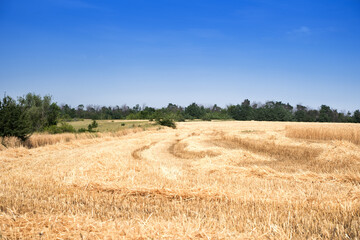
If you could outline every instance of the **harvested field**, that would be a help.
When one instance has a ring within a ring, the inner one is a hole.
[[[290,126],[286,126],[286,136],[294,138],[316,140],[342,140],[351,142],[355,144],[360,145],[360,128],[359,124],[340,124],[319,123],[315,124],[311,124]]]
[[[31,149],[13,143],[12,147],[0,149],[0,239],[66,239],[218,239],[360,239],[360,147],[356,139],[358,126],[354,124],[320,124],[265,122],[228,122],[190,122],[178,123],[177,129],[166,128],[162,129],[132,130],[125,133],[100,133],[95,138],[87,135],[58,137],[52,143],[52,136],[38,136],[42,139],[48,139],[46,144],[35,144],[35,138]]]

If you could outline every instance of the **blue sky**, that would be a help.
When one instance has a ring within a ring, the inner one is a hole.
[[[195,101],[206,106],[216,103],[222,106],[240,103],[246,98],[255,101],[279,100],[293,105],[300,104],[316,108],[325,103],[339,110],[351,110],[360,109],[360,0],[291,0],[230,0],[224,1],[216,0],[119,0],[115,1],[55,0],[1,0],[0,5],[0,91],[14,97],[33,92],[43,95],[50,94],[57,103],[69,103],[74,107],[80,104],[117,105],[127,104],[131,106],[138,103],[158,107],[165,106],[170,102],[185,106]]]

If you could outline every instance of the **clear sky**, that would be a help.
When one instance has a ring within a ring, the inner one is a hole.
[[[50,94],[57,103],[67,103],[75,107],[80,104],[115,105],[127,104],[131,106],[138,103],[156,107],[166,106],[169,102],[185,106],[195,101],[206,106],[216,103],[221,106],[240,103],[246,98],[259,102],[274,100],[288,102],[293,105],[301,104],[315,108],[325,104],[342,111],[360,109],[360,0],[354,0],[197,0],[92,0],[0,0],[0,92],[14,97],[33,92],[43,95]]]

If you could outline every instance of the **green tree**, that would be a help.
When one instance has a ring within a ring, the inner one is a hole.
[[[237,105],[231,105],[227,107],[228,115],[229,113],[230,117],[234,119],[235,120],[242,120],[241,107],[239,104]]]
[[[57,125],[59,116],[60,114],[60,110],[59,106],[55,103],[52,103],[49,107],[48,113],[47,116],[47,126]]]
[[[360,123],[360,110],[356,110],[353,115],[353,121],[356,123]]]
[[[29,137],[32,132],[31,123],[28,115],[26,111],[24,106],[18,103],[9,96],[5,96],[1,102],[0,100],[0,136],[2,137],[13,136],[18,138],[24,141]]]
[[[301,105],[297,105],[295,114],[294,115],[296,121],[302,122],[306,122],[308,121],[307,114],[307,109],[306,107]]]
[[[190,116],[190,117],[199,119],[203,117],[205,113],[205,110],[203,106],[200,107],[200,106],[195,103],[191,103],[188,107],[185,108],[185,115]]]
[[[333,117],[332,118],[333,114],[333,113],[329,106],[325,105],[321,105],[319,113],[319,116],[318,121],[321,122],[331,122]]]
[[[29,117],[31,124],[32,131],[40,131],[49,126],[57,124],[57,120],[60,113],[60,109],[55,103],[51,103],[51,96],[47,95],[42,98],[41,96],[33,93],[29,93],[24,97],[20,97],[19,102],[25,109]]]
[[[265,105],[256,109],[255,110],[255,120],[266,121],[292,121],[293,119],[292,110],[292,106],[288,104],[285,104],[281,102],[279,102],[267,101]]]
[[[241,120],[249,120],[253,119],[253,109],[250,104],[250,100],[246,99],[242,102],[241,107],[241,112],[240,114]]]

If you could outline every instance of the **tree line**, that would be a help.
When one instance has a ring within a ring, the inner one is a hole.
[[[268,121],[286,121],[309,122],[339,122],[360,123],[360,110],[344,113],[325,105],[321,105],[319,109],[312,109],[302,105],[297,105],[294,107],[288,103],[284,103],[280,101],[269,101],[264,104],[260,103],[251,103],[247,98],[240,104],[234,105],[230,105],[224,108],[220,107],[216,104],[210,107],[205,107],[196,103],[193,103],[185,107],[170,103],[166,107],[160,108],[156,108],[145,106],[142,107],[138,104],[131,108],[126,105],[112,107],[88,105],[89,106],[79,105],[76,109],[66,104],[60,106],[60,117],[67,120],[80,119],[93,119],[97,120],[106,119],[145,119],[170,118],[179,121],[198,119],[206,120],[223,119],[245,120]]]
[[[270,101],[263,103],[250,102],[247,98],[241,104],[233,105],[229,105],[224,108],[215,105],[208,107],[194,103],[184,107],[175,104],[169,103],[166,107],[158,108],[137,105],[130,107],[126,105],[111,107],[112,106],[83,105],[79,105],[75,108],[67,104],[58,105],[57,103],[52,102],[51,96],[47,95],[42,97],[33,93],[28,94],[15,100],[9,96],[4,96],[0,104],[0,136],[15,136],[25,141],[33,132],[37,132],[46,131],[55,133],[67,131],[74,131],[73,127],[63,122],[83,119],[103,120],[101,119],[132,119],[167,120],[182,121],[196,119],[200,119],[210,121],[215,119],[222,120],[230,119],[237,120],[276,121],[321,122],[345,122],[360,123],[360,110],[344,113],[325,105],[321,105],[319,109],[312,109],[302,105],[297,105],[294,107],[288,103],[284,103],[280,101]],[[59,122],[63,124],[59,127],[57,126]]]

